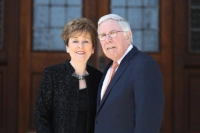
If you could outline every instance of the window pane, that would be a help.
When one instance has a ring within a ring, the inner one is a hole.
[[[143,16],[144,19],[143,24],[145,29],[154,29],[158,30],[158,9],[154,8],[145,8],[144,11],[144,15],[143,13],[144,17]]]
[[[190,35],[191,33],[190,47],[190,52],[195,53],[200,53],[200,31],[191,31]]]
[[[49,0],[34,0],[34,4],[36,5],[37,4],[49,4]]]
[[[129,23],[131,27],[131,29],[140,29],[141,30],[143,28],[142,23],[143,19],[142,21],[142,9],[140,8],[129,8],[128,10],[128,14],[126,15],[128,15],[126,19]]]
[[[3,0],[0,0],[0,49],[4,48],[3,47],[3,43],[2,45],[3,41]]]
[[[49,26],[49,20],[50,22],[49,17],[48,15],[50,14],[48,6],[44,5],[46,6],[37,6],[33,8],[35,8],[34,13],[34,17],[33,22],[34,20],[33,27],[36,28],[44,28]]]
[[[82,4],[82,0],[67,0],[67,4],[70,5],[74,5],[81,6]]]
[[[34,50],[44,50],[49,47],[48,46],[48,45],[50,41],[48,40],[50,39],[49,36],[49,29],[45,28],[47,29],[43,28],[40,28],[42,29],[36,29],[33,34],[33,38]]]
[[[190,24],[189,29],[190,36],[189,51],[191,53],[200,53],[200,1],[198,0],[191,0],[190,3],[191,1],[190,6],[190,22],[189,20]]]
[[[50,27],[63,27],[61,26],[65,25],[65,8],[63,7],[58,7],[60,6],[56,7],[51,7],[50,10],[50,16],[51,14],[50,20],[51,18],[50,23]]]
[[[146,30],[145,30],[143,34],[143,41],[144,39],[143,44],[144,44],[143,47],[143,51],[149,52],[153,52],[158,51],[158,46],[157,48],[158,40],[158,31]]]
[[[131,6],[142,6],[142,0],[128,0],[128,5]]]
[[[50,44],[49,50],[53,50],[51,49],[58,50],[64,50],[65,52],[65,46],[63,40],[61,38],[61,34],[63,29],[54,28],[50,30],[50,34],[51,42],[49,42]]]
[[[65,46],[61,36],[62,31],[66,23],[72,20],[73,19],[82,17],[82,0],[34,0],[33,25],[33,43],[32,47],[34,51],[65,51]]]
[[[111,12],[113,12],[123,17],[126,17],[126,10],[123,8],[117,7],[119,8],[113,7],[111,10]]]
[[[147,52],[159,52],[159,1],[157,0],[111,0],[111,13],[114,13],[119,15],[125,18],[129,23],[132,31],[133,37],[133,44],[139,48],[141,50]]]
[[[69,7],[67,8],[65,14],[66,12],[66,22],[68,22],[73,19],[82,17],[82,9],[79,7]]]
[[[125,2],[122,0],[111,0],[111,6],[125,6]]]
[[[143,0],[144,7],[145,6],[147,7],[152,6],[158,6],[159,2],[158,4],[158,0]]]
[[[132,33],[133,35],[132,36],[134,37],[133,41],[133,45],[134,43],[135,45],[138,49],[143,49],[142,45],[143,47],[142,42],[142,31],[140,30],[136,30]]]
[[[51,0],[51,4],[56,5],[61,5],[65,4],[65,0]]]

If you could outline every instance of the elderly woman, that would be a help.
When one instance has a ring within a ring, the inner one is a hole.
[[[95,25],[89,20],[85,18],[79,18],[81,19],[76,19],[66,24],[62,33],[62,37],[65,43],[66,47],[66,52],[70,54],[71,60],[59,64],[47,67],[44,71],[39,90],[34,113],[35,119],[35,127],[37,133],[94,133],[94,126],[96,107],[97,91],[99,82],[101,78],[102,74],[100,71],[86,64],[90,57],[94,52],[95,45],[97,40],[97,33]]]

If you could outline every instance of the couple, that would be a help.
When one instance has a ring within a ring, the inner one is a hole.
[[[164,104],[164,99],[162,77],[158,66],[154,59],[138,50],[136,46],[133,45],[132,33],[128,22],[120,16],[113,14],[109,14],[100,18],[98,22],[98,31],[91,21],[85,18],[77,19],[73,20],[66,25],[62,33],[62,37],[65,43],[67,52],[72,59],[60,64],[48,67],[44,71],[36,103],[35,111],[34,113],[37,133],[159,133],[163,116]],[[108,65],[103,75],[100,71],[88,65],[87,62],[90,57],[94,52],[95,44],[97,44],[97,35],[98,37],[105,55],[112,60]]]

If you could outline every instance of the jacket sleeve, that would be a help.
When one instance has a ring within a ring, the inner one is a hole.
[[[135,115],[135,128],[134,133],[159,133],[162,121],[164,108],[164,100],[163,83],[161,74],[158,66],[154,59],[149,59],[144,61],[138,66],[136,78],[134,84],[135,105],[136,110]]]
[[[36,132],[39,133],[53,133],[51,123],[52,125],[51,120],[52,103],[53,97],[53,87],[52,74],[50,70],[49,69],[45,69],[43,73],[43,76],[41,81],[39,90],[38,95],[36,101],[35,109],[34,113],[35,123]]]

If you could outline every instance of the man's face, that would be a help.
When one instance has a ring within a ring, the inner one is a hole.
[[[130,32],[127,32],[124,36],[125,31],[123,32],[117,32],[117,34],[116,36],[112,38],[108,35],[106,35],[105,40],[100,40],[101,45],[104,53],[107,57],[114,61],[116,61],[120,59],[123,55],[129,46],[130,38]],[[107,20],[101,23],[98,29],[98,33],[99,35],[103,34],[107,34],[114,30],[117,31],[122,31],[122,29],[118,23],[117,22],[117,21],[110,19]]]

